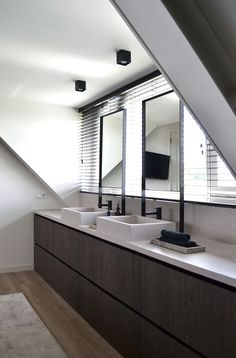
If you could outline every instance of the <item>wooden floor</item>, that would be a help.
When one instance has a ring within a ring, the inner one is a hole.
[[[72,358],[78,358],[82,357],[91,358],[110,357],[119,358],[121,357],[101,336],[78,315],[56,292],[48,286],[44,280],[36,272],[26,271],[28,272],[6,273],[0,274],[0,294],[5,294],[22,292],[28,300],[41,319],[55,338],[67,355]]]

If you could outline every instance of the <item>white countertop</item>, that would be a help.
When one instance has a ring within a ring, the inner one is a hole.
[[[110,235],[102,235],[101,233],[97,233],[96,229],[92,229],[87,225],[72,225],[67,223],[62,220],[60,210],[41,210],[39,211],[35,211],[35,213],[59,223],[63,224],[69,227],[77,229],[81,231],[100,238],[126,248],[172,265],[189,271],[231,286],[236,287],[236,245],[219,242],[212,240],[203,239],[203,238],[192,237],[194,241],[205,246],[206,248],[206,252],[191,254],[184,254],[157,246],[150,243],[151,242],[146,240],[142,241],[128,242],[124,240],[115,238]]]

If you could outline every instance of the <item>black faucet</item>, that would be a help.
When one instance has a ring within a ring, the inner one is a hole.
[[[106,202],[108,203],[99,203],[98,206],[100,208],[107,206],[108,210],[107,211],[107,216],[110,216],[111,214],[111,212],[110,212],[112,209],[112,200],[107,200]]]
[[[122,215],[120,211],[120,206],[118,202],[117,205],[116,210],[114,214],[116,216],[121,216]]]
[[[145,216],[150,215],[156,215],[156,219],[160,219],[161,221],[162,217],[162,209],[161,207],[157,207],[156,206],[155,211],[151,212],[145,212]]]

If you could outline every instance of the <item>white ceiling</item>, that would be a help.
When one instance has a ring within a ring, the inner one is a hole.
[[[79,107],[156,69],[156,66],[136,39],[127,26],[108,0],[0,0],[0,98],[7,98],[55,104],[75,107]],[[132,54],[132,63],[127,66],[116,65],[116,56],[115,52],[120,49],[130,50]],[[78,79],[87,81],[87,89],[84,93],[74,91],[74,82]]]

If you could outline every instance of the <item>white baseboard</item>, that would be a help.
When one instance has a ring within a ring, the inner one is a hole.
[[[28,271],[32,271],[34,270],[34,266],[32,265],[22,265],[18,266],[0,266],[0,273],[8,273],[13,272]]]

